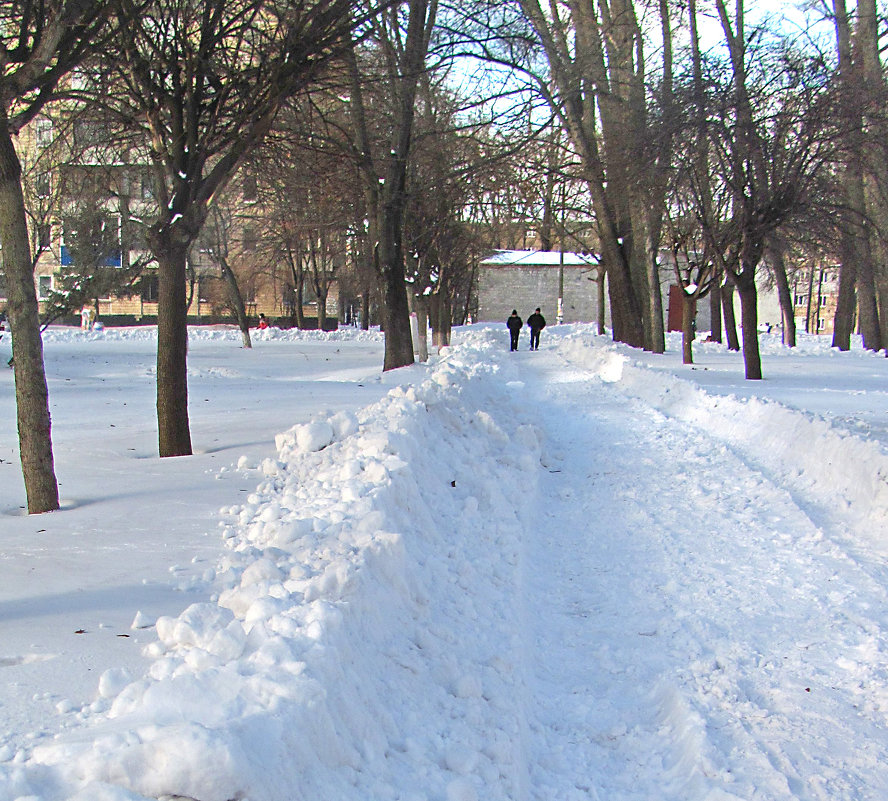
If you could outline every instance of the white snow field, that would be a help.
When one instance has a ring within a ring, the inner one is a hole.
[[[453,345],[424,364],[381,375],[383,341],[379,332],[261,332],[246,351],[232,329],[191,329],[189,350],[190,410],[195,456],[157,459],[154,413],[154,329],[50,330],[44,336],[62,511],[27,517],[17,449],[12,370],[0,373],[0,792],[1,801],[137,801],[180,798],[208,801],[853,801],[888,799],[888,358],[859,349],[840,355],[822,339],[807,336],[793,352],[763,334],[764,382],[744,382],[742,359],[719,345],[698,343],[694,367],[682,366],[677,338],[661,357],[618,346],[583,326],[548,326],[538,352],[509,353],[505,325],[458,328]]]

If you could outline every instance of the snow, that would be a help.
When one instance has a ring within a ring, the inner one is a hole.
[[[381,374],[383,341],[379,332],[253,332],[254,349],[241,349],[239,332],[223,327],[190,330],[189,393],[194,456],[158,460],[153,415],[156,329],[50,330],[43,334],[62,511],[27,517],[16,444],[12,370],[0,374],[0,632],[0,799],[103,801],[186,798],[202,801],[407,801],[877,799],[888,797],[888,360],[859,347],[842,355],[814,336],[790,352],[773,335],[762,335],[765,381],[745,382],[741,356],[698,340],[694,366],[682,366],[680,338],[670,334],[668,354],[657,356],[615,345],[582,324],[547,327],[539,351],[510,353],[504,325],[457,328],[453,344],[426,364]]]
[[[593,255],[569,252],[517,250],[500,250],[495,252],[481,263],[488,266],[557,266],[561,264],[568,266],[587,266],[597,264],[597,258]]]

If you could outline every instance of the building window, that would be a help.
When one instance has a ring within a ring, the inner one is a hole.
[[[52,289],[53,280],[51,275],[42,275],[38,277],[38,299],[43,300],[47,299]]]
[[[820,306],[822,307],[826,305],[827,301],[827,297],[825,296],[821,296],[819,300],[820,300]]]
[[[806,304],[807,300],[807,294],[795,294],[795,306],[802,306]]]
[[[146,273],[141,280],[141,297],[144,302],[157,302],[158,298],[158,278],[156,274],[152,273]]]
[[[817,330],[821,330],[825,329],[826,325],[825,320],[822,318],[818,317],[817,322]]]

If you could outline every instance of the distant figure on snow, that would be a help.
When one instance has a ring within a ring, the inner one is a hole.
[[[81,310],[81,331],[89,331],[92,327],[92,316],[93,312],[91,307],[84,305]]]
[[[510,338],[511,344],[510,351],[517,351],[520,332],[523,324],[522,319],[517,315],[517,310],[513,310],[513,311],[507,320],[507,324],[510,334]]]
[[[540,308],[537,307],[534,313],[528,317],[527,324],[530,328],[530,350],[539,350],[539,345],[540,332],[546,325],[545,319],[540,312]]]
[[[266,318],[264,313],[260,313],[259,317],[258,328],[261,330],[267,329],[269,326]]]

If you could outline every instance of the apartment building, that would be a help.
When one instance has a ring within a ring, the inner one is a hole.
[[[835,265],[816,265],[812,263],[807,268],[797,271],[793,278],[792,285],[794,314],[797,330],[815,334],[833,335],[834,321],[838,297],[839,267]]]
[[[50,116],[39,117],[21,133],[19,142],[32,251],[35,257],[35,286],[42,316],[52,316],[61,292],[68,291],[81,273],[104,272],[106,280],[96,283],[98,296],[87,301],[106,325],[149,324],[156,321],[158,294],[157,271],[146,242],[145,225],[153,218],[154,188],[148,160],[138,149],[110,148],[100,120],[86,118],[59,123]],[[292,268],[258,246],[263,210],[255,195],[255,177],[236,177],[230,197],[240,211],[231,216],[234,222],[227,234],[226,255],[231,268],[235,272],[248,315],[256,319],[261,311],[282,326],[293,323],[296,291]],[[188,272],[188,316],[191,323],[231,322],[230,295],[214,248],[198,243],[193,250]],[[84,212],[95,216],[105,237],[110,236],[94,271],[77,261],[72,226]],[[318,316],[317,302],[309,282],[302,288],[304,316],[309,327]],[[338,313],[338,288],[334,280],[325,304],[328,327],[336,324]],[[6,287],[0,261],[0,313],[5,309]],[[79,309],[71,309],[56,321],[77,324]]]

